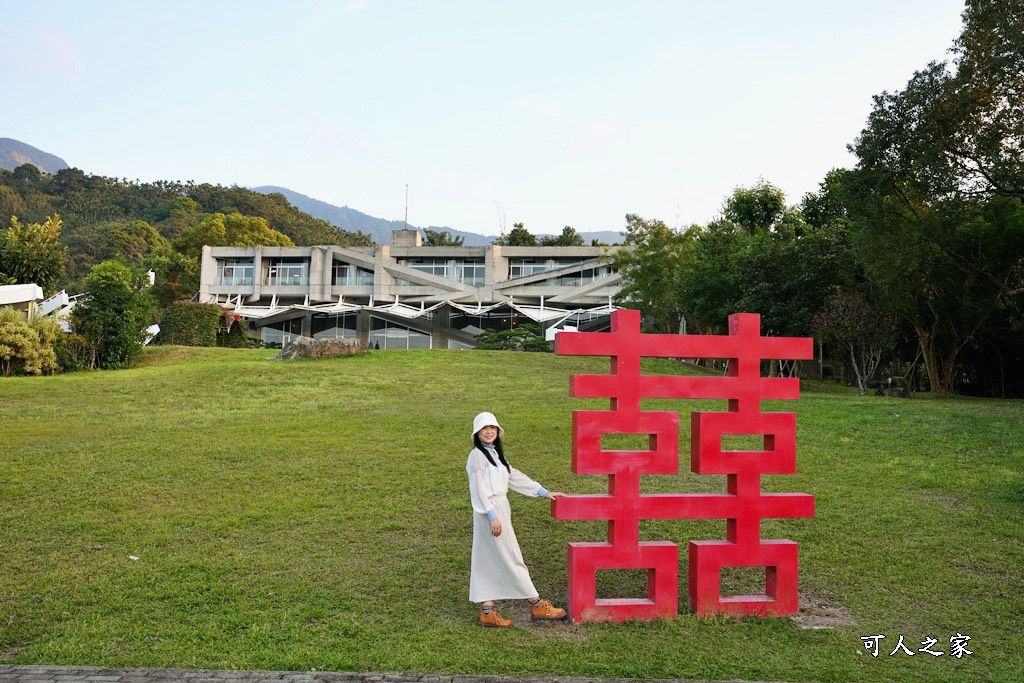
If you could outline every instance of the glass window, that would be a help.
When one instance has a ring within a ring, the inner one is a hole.
[[[217,285],[239,285],[244,286],[253,284],[254,262],[252,259],[245,260],[233,259],[218,259],[215,283]]]
[[[335,260],[333,263],[333,276],[332,280],[334,285],[353,285],[372,286],[374,283],[374,274],[372,270],[365,269],[358,266]]]
[[[427,349],[431,349],[431,339],[429,335],[377,317],[371,316],[370,347],[385,350]]]
[[[301,335],[302,321],[302,317],[281,321],[275,322],[262,327],[261,332],[261,338],[266,346],[280,348],[292,341],[295,338]]]
[[[308,259],[282,258],[269,259],[266,283],[268,285],[308,285],[308,275],[309,263]]]
[[[312,331],[314,339],[349,338],[355,338],[357,334],[357,315],[354,311],[336,314],[314,315],[312,321]]]
[[[484,284],[484,271],[485,267],[483,259],[464,259],[426,258],[399,259],[397,263],[424,273],[438,277],[453,280],[474,286],[480,286]],[[416,284],[406,280],[396,277],[396,285],[411,285]]]

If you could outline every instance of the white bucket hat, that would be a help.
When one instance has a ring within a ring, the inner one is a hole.
[[[480,412],[474,419],[472,435],[475,435],[483,428],[490,425],[496,426],[499,431],[499,436],[503,433],[503,429],[498,422],[495,416],[489,412]]]

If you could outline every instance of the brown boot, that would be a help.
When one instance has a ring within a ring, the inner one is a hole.
[[[485,627],[504,628],[512,626],[512,622],[497,613],[496,609],[492,608],[489,614],[487,614],[481,609],[479,620],[479,624]]]
[[[531,608],[531,620],[535,621],[560,620],[566,618],[566,610],[554,607],[550,601],[545,600],[541,600],[537,606]]]

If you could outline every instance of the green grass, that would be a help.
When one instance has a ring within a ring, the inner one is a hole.
[[[681,543],[681,616],[674,622],[530,626],[520,604],[504,606],[521,627],[508,631],[478,629],[467,592],[472,525],[464,467],[473,415],[489,409],[502,421],[509,460],[550,489],[599,493],[605,479],[573,475],[569,468],[571,410],[607,407],[607,401],[568,398],[569,374],[607,371],[607,360],[496,352],[378,352],[334,360],[271,362],[267,351],[169,348],[149,349],[136,370],[0,380],[0,659],[16,663],[259,669],[373,670],[457,673],[795,680],[1022,680],[1024,672],[1020,643],[1024,586],[1024,401],[864,398],[846,389],[805,382],[802,400],[771,406],[798,411],[798,473],[763,478],[765,491],[803,491],[817,496],[816,519],[763,521],[763,536],[799,541],[801,597],[847,616],[848,624],[812,631],[789,619],[698,619],[685,608],[686,541],[725,537],[723,521],[645,521],[640,536]],[[567,541],[604,539],[602,522],[554,522],[545,502],[512,494],[513,520],[536,586],[559,605],[565,602]],[[942,650],[956,631],[972,636],[969,657],[888,656],[901,632],[912,647],[927,635],[939,639]],[[724,477],[687,474],[644,477],[642,491],[724,491]],[[638,572],[600,573],[602,597],[642,594],[643,578]],[[724,402],[645,401],[645,406],[682,410],[724,408]],[[726,592],[739,592],[755,581],[748,571],[723,572]],[[863,654],[860,635],[887,634],[878,659]],[[674,362],[650,362],[649,372],[680,372]]]

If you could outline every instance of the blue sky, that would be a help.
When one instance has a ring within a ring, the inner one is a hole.
[[[409,222],[497,234],[502,213],[508,226],[522,220],[532,232],[552,233],[569,224],[580,230],[622,229],[626,212],[661,219],[676,227],[712,219],[733,187],[753,185],[761,177],[780,186],[794,204],[833,167],[854,165],[846,147],[864,126],[874,94],[903,87],[914,71],[943,58],[960,29],[962,3],[945,0],[718,2],[699,1],[451,2],[380,0],[321,2],[0,2],[5,37],[0,46],[0,137],[16,138],[59,156],[87,172],[145,180],[169,179],[251,186],[273,184],[387,219],[402,219],[406,182],[410,187]]]

